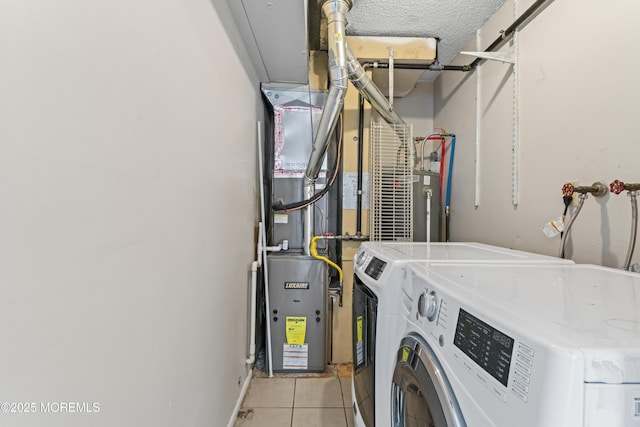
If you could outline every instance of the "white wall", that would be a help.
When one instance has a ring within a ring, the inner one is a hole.
[[[433,83],[429,82],[420,82],[416,86],[406,97],[394,99],[394,106],[403,119],[408,123],[413,124],[413,130],[414,136],[425,136],[429,134],[433,131]]]
[[[0,3],[0,335],[0,402],[35,402],[37,414],[0,414],[2,426],[226,426],[245,377],[248,268],[252,259],[255,207],[255,125],[259,103],[257,80],[244,67],[223,27],[224,17],[206,0],[136,0],[108,2],[26,0]],[[99,413],[41,414],[40,402],[99,403]],[[224,1],[214,7],[224,11]]]
[[[398,98],[394,100],[394,108],[407,123],[413,125],[413,133],[414,137],[425,137],[433,133],[434,122],[433,121],[434,114],[433,107],[433,96],[434,84],[430,82],[419,82],[416,86],[408,95],[402,98]],[[425,141],[424,152],[426,158],[432,150],[432,141]],[[418,157],[421,152],[416,152]]]
[[[556,255],[560,238],[549,239],[539,230],[542,224],[562,213],[561,186],[569,180],[587,185],[599,180],[608,185],[614,179],[640,183],[638,164],[640,146],[637,142],[638,100],[640,96],[640,82],[632,71],[640,66],[640,59],[633,54],[640,40],[636,17],[640,14],[640,4],[623,0],[615,0],[611,2],[564,0],[553,2],[519,34],[519,125],[520,138],[519,173],[520,195],[517,209],[511,203],[511,160],[513,85],[510,65],[486,62],[480,69],[480,205],[475,209],[476,84],[479,73],[443,73],[435,83],[435,125],[456,133],[458,137],[452,183],[452,241],[474,240],[542,253]],[[620,267],[623,263],[629,239],[631,212],[629,200],[624,193],[618,196],[609,194],[600,199],[589,198],[576,221],[567,254],[577,261]],[[482,50],[497,37],[498,31],[507,27],[514,20],[513,3],[508,2],[481,30]],[[533,2],[520,3],[517,16]],[[454,63],[469,63],[472,59],[460,56]],[[633,262],[640,262],[640,251],[636,251]],[[476,50],[475,40],[466,49]],[[507,52],[513,50],[510,45],[501,50]]]

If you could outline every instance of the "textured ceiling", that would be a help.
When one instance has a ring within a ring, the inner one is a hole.
[[[226,0],[245,46],[252,60],[261,82],[279,82],[306,83],[308,79],[308,50],[323,50],[322,32],[326,49],[326,23],[322,24],[320,7],[324,0]],[[353,7],[348,13],[347,34],[365,36],[390,36],[431,37],[440,39],[438,47],[439,63],[447,66],[474,36],[476,30],[484,24],[504,2],[504,0],[353,0]],[[420,76],[420,81],[433,81],[439,73],[427,71]]]
[[[353,0],[353,6],[348,15],[347,34],[352,35],[375,36],[393,36],[434,37],[440,39],[438,50],[439,63],[447,66],[473,37],[476,30],[482,26],[498,9],[505,0]],[[429,81],[434,80],[438,73],[432,72],[425,72],[420,81]]]

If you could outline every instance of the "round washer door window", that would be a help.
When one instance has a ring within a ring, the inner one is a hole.
[[[413,337],[405,337],[402,342],[397,354],[392,386],[392,426],[397,427],[467,427],[446,377],[441,366],[430,347],[425,343]]]

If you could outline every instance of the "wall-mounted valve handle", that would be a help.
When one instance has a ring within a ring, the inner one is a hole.
[[[574,186],[570,183],[566,183],[568,184],[564,184],[562,188],[562,192],[563,196],[572,196],[574,192]]]
[[[610,185],[610,191],[616,194],[620,194],[624,190],[631,192],[640,190],[640,183],[625,183],[619,180],[614,180]]]
[[[614,180],[614,181],[610,183],[610,190],[612,193],[619,194],[624,190],[624,184],[622,181],[618,180]]]

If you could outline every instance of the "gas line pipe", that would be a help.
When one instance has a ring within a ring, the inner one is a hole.
[[[319,254],[317,250],[317,240],[321,239],[332,240],[343,240],[366,241],[370,238],[367,236],[352,236],[347,234],[345,235],[340,235],[336,236],[332,235],[317,235],[312,237],[309,249],[310,255],[315,258],[323,261],[338,271],[339,275],[339,285],[338,289],[339,299],[339,306],[343,307],[343,270],[338,264],[329,259],[329,258]]]

